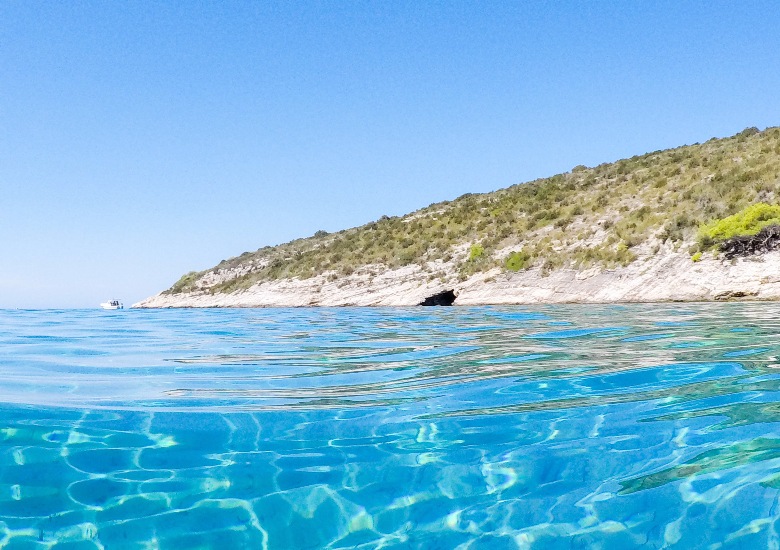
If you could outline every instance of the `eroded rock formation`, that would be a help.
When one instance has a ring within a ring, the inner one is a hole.
[[[720,248],[726,259],[761,254],[774,250],[780,249],[780,226],[772,225],[762,229],[756,235],[732,237],[721,244]]]
[[[456,298],[456,296],[453,290],[447,290],[428,297],[419,304],[421,306],[452,306]]]

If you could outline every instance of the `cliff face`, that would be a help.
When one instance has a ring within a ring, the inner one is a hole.
[[[132,306],[152,308],[179,307],[287,307],[310,306],[412,306],[420,304],[425,298],[444,290],[454,290],[456,295],[455,305],[685,301],[700,301],[742,299],[769,300],[780,299],[780,252],[771,252],[763,256],[724,260],[708,257],[699,262],[692,262],[688,253],[668,252],[615,269],[592,268],[587,270],[560,269],[545,275],[540,269],[510,274],[497,269],[475,275],[464,281],[453,281],[449,284],[425,280],[417,269],[398,269],[373,278],[355,275],[333,282],[322,276],[304,280],[285,280],[260,283],[248,289],[231,293],[198,292],[175,294],[159,294]]]
[[[242,254],[205,271],[188,273],[167,290],[133,307],[412,306],[441,291],[455,290],[455,305],[520,303],[615,302],[780,298],[780,252],[729,260],[701,245],[699,227],[759,202],[776,203],[780,194],[780,128],[771,128],[761,132],[751,128],[729,138],[652,153],[592,168],[577,167],[568,173],[480,195],[467,195],[450,202],[435,204],[403,217],[383,218],[371,224],[334,233],[318,232],[315,236]]]

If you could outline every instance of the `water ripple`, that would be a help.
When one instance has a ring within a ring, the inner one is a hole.
[[[91,312],[87,311],[0,311],[0,415],[0,546],[51,548],[228,548],[587,548],[780,548],[780,304],[755,303],[393,309],[296,309]]]

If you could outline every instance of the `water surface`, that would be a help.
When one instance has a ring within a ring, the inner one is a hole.
[[[0,546],[7,548],[635,548],[779,548],[780,486],[779,304],[730,304],[369,309],[170,310],[164,311],[0,311]]]

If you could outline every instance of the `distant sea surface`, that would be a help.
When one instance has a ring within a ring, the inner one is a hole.
[[[768,303],[383,309],[99,310],[0,311],[0,544],[3,548],[104,549],[125,548],[391,548],[494,549],[513,548],[780,548],[780,304]]]

